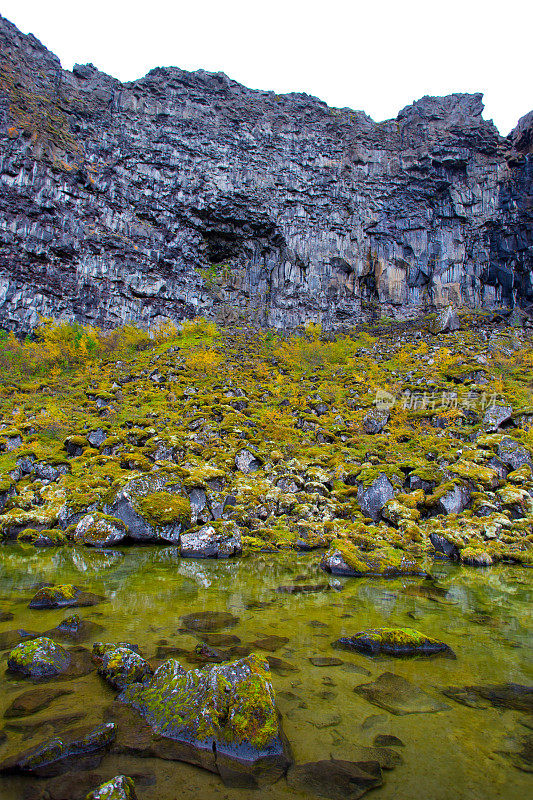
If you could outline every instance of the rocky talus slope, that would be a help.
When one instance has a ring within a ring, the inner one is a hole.
[[[533,364],[530,331],[463,315],[460,330],[433,337],[430,318],[421,324],[403,323],[355,332],[350,336],[321,338],[320,329],[311,327],[304,337],[279,337],[247,328],[231,327],[223,330],[203,321],[185,323],[182,332],[167,330],[154,342],[145,337],[110,354],[90,355],[90,339],[80,339],[78,366],[60,367],[57,339],[12,347],[48,349],[51,362],[24,374],[13,371],[1,384],[0,533],[3,539],[46,545],[118,546],[138,542],[161,542],[177,546],[184,557],[229,557],[261,550],[323,550],[322,569],[338,575],[422,575],[435,555],[485,567],[499,560],[531,565],[533,508],[531,368]]]
[[[425,97],[402,110],[396,119],[377,124],[361,111],[331,108],[313,96],[252,91],[219,74],[162,67],[126,85],[88,65],[76,65],[71,73],[35,37],[24,35],[0,17],[0,314],[3,326],[24,331],[37,323],[39,314],[111,326],[130,320],[147,326],[162,318],[179,319],[199,313],[226,321],[240,318],[287,329],[312,319],[330,327],[384,315],[406,319],[448,303],[485,309],[530,306],[533,233],[531,214],[533,114],[526,115],[508,138],[501,138],[493,124],[482,119],[482,95],[456,94],[441,98]]]

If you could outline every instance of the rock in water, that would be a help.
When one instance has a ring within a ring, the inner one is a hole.
[[[477,708],[487,708],[489,704],[498,708],[506,708],[524,712],[533,713],[533,686],[528,686],[511,683],[492,685],[475,685],[460,687],[451,687],[442,691],[446,696],[464,705]]]
[[[141,541],[163,541],[179,544],[180,534],[191,526],[191,506],[189,500],[181,495],[179,486],[166,475],[154,474],[131,479],[117,491],[115,496],[106,507],[107,512],[122,521],[127,528],[130,539]]]
[[[448,709],[448,707],[402,677],[390,672],[385,672],[373,682],[356,686],[354,690],[369,702],[397,715],[401,715],[417,713],[430,713]]]
[[[91,606],[102,602],[103,598],[90,592],[84,591],[75,586],[68,584],[63,585],[47,586],[40,588],[30,602],[29,607],[32,609],[50,609],[68,607],[82,607]]]
[[[281,726],[280,717],[276,707],[268,662],[259,656],[253,654],[248,657],[230,664],[186,672],[176,660],[169,660],[159,667],[146,685],[130,684],[119,696],[118,700],[133,707],[149,724],[157,737],[168,740],[166,752],[173,758],[195,764],[220,774],[226,784],[241,786],[256,786],[271,783],[283,775],[290,763],[290,754]]]
[[[8,670],[34,680],[43,680],[55,677],[67,671],[71,663],[71,656],[65,649],[48,638],[42,637],[17,645],[10,653],[8,659]]]
[[[88,546],[101,547],[109,547],[115,545],[124,541],[128,534],[128,530],[124,522],[117,518],[95,512],[84,516],[76,526],[74,534],[74,541]]]
[[[73,693],[69,690],[52,687],[40,687],[23,693],[14,699],[4,713],[5,718],[10,718],[21,717],[33,714],[49,706],[56,698]]]
[[[185,615],[181,617],[181,621],[186,629],[192,631],[208,632],[222,629],[228,627],[233,627],[239,622],[239,618],[228,612],[204,611]]]
[[[110,781],[103,784],[95,790],[86,796],[85,800],[137,800],[137,796],[135,792],[134,782],[132,778],[122,775],[118,775]]]
[[[226,558],[240,554],[242,550],[241,532],[235,523],[230,521],[222,521],[203,526],[198,530],[182,533],[180,541],[180,553],[183,558]]]
[[[148,680],[154,672],[149,663],[137,653],[127,647],[117,646],[115,649],[107,650],[103,653],[98,671],[115,689],[122,689],[133,683],[142,683]]]
[[[350,637],[341,637],[333,643],[334,647],[375,655],[382,653],[393,656],[432,655],[439,653],[451,654],[452,652],[448,645],[410,628],[376,628],[359,632]]]
[[[365,576],[387,577],[410,576],[425,576],[427,573],[401,550],[393,547],[377,548],[369,553],[359,550],[350,542],[344,539],[335,539],[321,561],[321,568],[334,575],[358,577]]]
[[[361,762],[347,761],[332,759],[295,765],[289,769],[287,780],[290,787],[311,796],[333,800],[356,800],[373,788],[382,785],[383,781],[379,762],[368,760]]]
[[[0,763],[0,772],[15,772],[28,773],[42,777],[57,775],[75,769],[94,767],[99,763],[105,751],[111,744],[115,737],[115,723],[104,723],[93,728],[85,727],[70,730],[51,739],[38,746],[15,755]]]

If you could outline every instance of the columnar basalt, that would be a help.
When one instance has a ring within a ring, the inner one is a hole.
[[[20,330],[31,328],[42,314],[111,326],[129,320],[144,325],[201,314],[227,320],[243,315],[259,324],[290,328],[312,319],[329,328],[383,315],[405,318],[448,304],[487,308],[527,307],[533,300],[532,156],[533,112],[505,139],[482,116],[482,95],[456,94],[441,98],[425,97],[402,110],[396,119],[377,124],[363,112],[332,108],[312,96],[249,90],[221,74],[159,67],[137,81],[123,84],[90,65],[76,65],[71,73],[34,36],[26,36],[0,17],[0,315],[3,326]]]

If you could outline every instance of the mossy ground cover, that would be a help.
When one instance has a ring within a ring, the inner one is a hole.
[[[4,338],[0,390],[0,530],[4,538],[14,538],[23,531],[68,530],[78,513],[104,510],[106,500],[131,478],[163,471],[178,490],[143,499],[149,517],[189,518],[188,496],[196,489],[206,493],[208,508],[240,524],[247,550],[299,547],[307,535],[310,546],[344,540],[362,554],[391,547],[419,560],[433,553],[429,532],[452,536],[462,547],[483,549],[492,559],[527,563],[531,559],[533,510],[531,469],[500,469],[497,452],[503,438],[510,437],[530,454],[533,449],[533,351],[528,330],[483,325],[474,319],[458,332],[432,337],[428,332],[429,320],[407,326],[382,325],[380,331],[356,330],[334,336],[313,325],[300,334],[286,335],[236,326],[220,329],[203,319],[146,333],[130,327],[111,333],[47,322],[30,343]],[[358,494],[383,473],[396,493],[375,525],[361,513]],[[493,402],[513,407],[512,423],[504,430],[488,434],[483,425],[484,410]],[[362,420],[385,398],[390,416],[381,433],[366,434]],[[468,491],[468,504],[457,513],[443,514],[442,498],[457,485]],[[234,459],[244,449],[253,454],[254,470],[243,474]],[[93,432],[102,432],[100,444],[90,445]]]

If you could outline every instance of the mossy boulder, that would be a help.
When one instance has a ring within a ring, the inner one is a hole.
[[[63,531],[56,529],[47,529],[40,531],[32,529],[25,529],[18,534],[17,541],[30,544],[36,547],[55,547],[67,544],[67,539]]]
[[[180,494],[180,486],[166,474],[152,474],[130,480],[119,490],[106,508],[107,512],[118,518],[126,525],[130,538],[140,541],[165,541],[178,544],[181,532],[189,528],[191,523],[191,508],[189,500]]]
[[[131,706],[147,721],[157,736],[173,741],[175,758],[197,764],[220,774],[226,782],[250,786],[273,782],[285,772],[290,762],[288,747],[281,728],[280,717],[276,707],[268,662],[259,655],[252,655],[232,663],[186,672],[176,660],[171,659],[161,666],[146,685],[132,684],[121,693],[118,700]]]
[[[517,470],[526,464],[533,467],[533,462],[529,451],[518,442],[510,437],[505,437],[498,443],[497,452],[499,457],[502,462],[512,470]]]
[[[363,514],[375,521],[379,520],[381,516],[381,510],[386,503],[394,497],[394,489],[392,484],[387,475],[383,473],[379,473],[372,481],[369,485],[362,484],[359,488],[358,493],[358,500]]]
[[[407,556],[404,551],[397,548],[385,546],[369,552],[365,552],[357,548],[349,541],[345,539],[335,539],[321,561],[321,568],[332,574],[350,577],[372,576],[381,577],[394,577],[405,575],[425,576],[426,572],[412,559]]]
[[[76,543],[97,547],[109,547],[120,543],[124,541],[128,535],[128,531],[127,527],[123,521],[117,518],[99,512],[95,512],[90,514],[85,515],[77,524],[74,532],[73,539]]]
[[[137,653],[128,647],[118,646],[114,649],[108,650],[103,653],[101,657],[101,663],[98,669],[99,674],[107,680],[110,685],[117,689],[122,689],[133,683],[143,683],[154,673],[149,663]]]
[[[342,637],[335,641],[333,646],[343,649],[353,650],[371,655],[377,655],[381,653],[394,656],[431,655],[442,653],[453,653],[448,645],[411,628],[392,628],[380,627],[359,632],[350,637]]]
[[[70,654],[62,647],[46,637],[40,637],[18,644],[8,655],[8,670],[34,680],[42,680],[52,678],[65,673],[71,664]]]
[[[183,533],[180,540],[180,553],[183,558],[226,558],[241,554],[242,548],[241,531],[233,521],[218,521],[204,526],[200,528]]]
[[[484,567],[493,565],[493,558],[486,550],[479,547],[465,547],[460,552],[461,561],[465,564],[473,566],[480,566]]]
[[[135,792],[135,786],[132,778],[122,775],[118,775],[111,780],[105,783],[86,796],[85,800],[137,800],[137,796]]]
[[[29,607],[32,609],[48,609],[70,607],[83,607],[95,605],[102,601],[104,598],[90,592],[87,592],[71,584],[63,584],[65,585],[45,586],[40,588],[36,593],[30,602]]]
[[[114,740],[116,734],[114,722],[101,723],[95,727],[84,727],[69,730],[54,737],[35,747],[17,754],[0,763],[0,772],[15,773],[28,773],[41,777],[46,777],[77,769],[83,768],[87,761],[87,756],[92,756],[89,765],[94,767],[96,754],[103,756]]]

